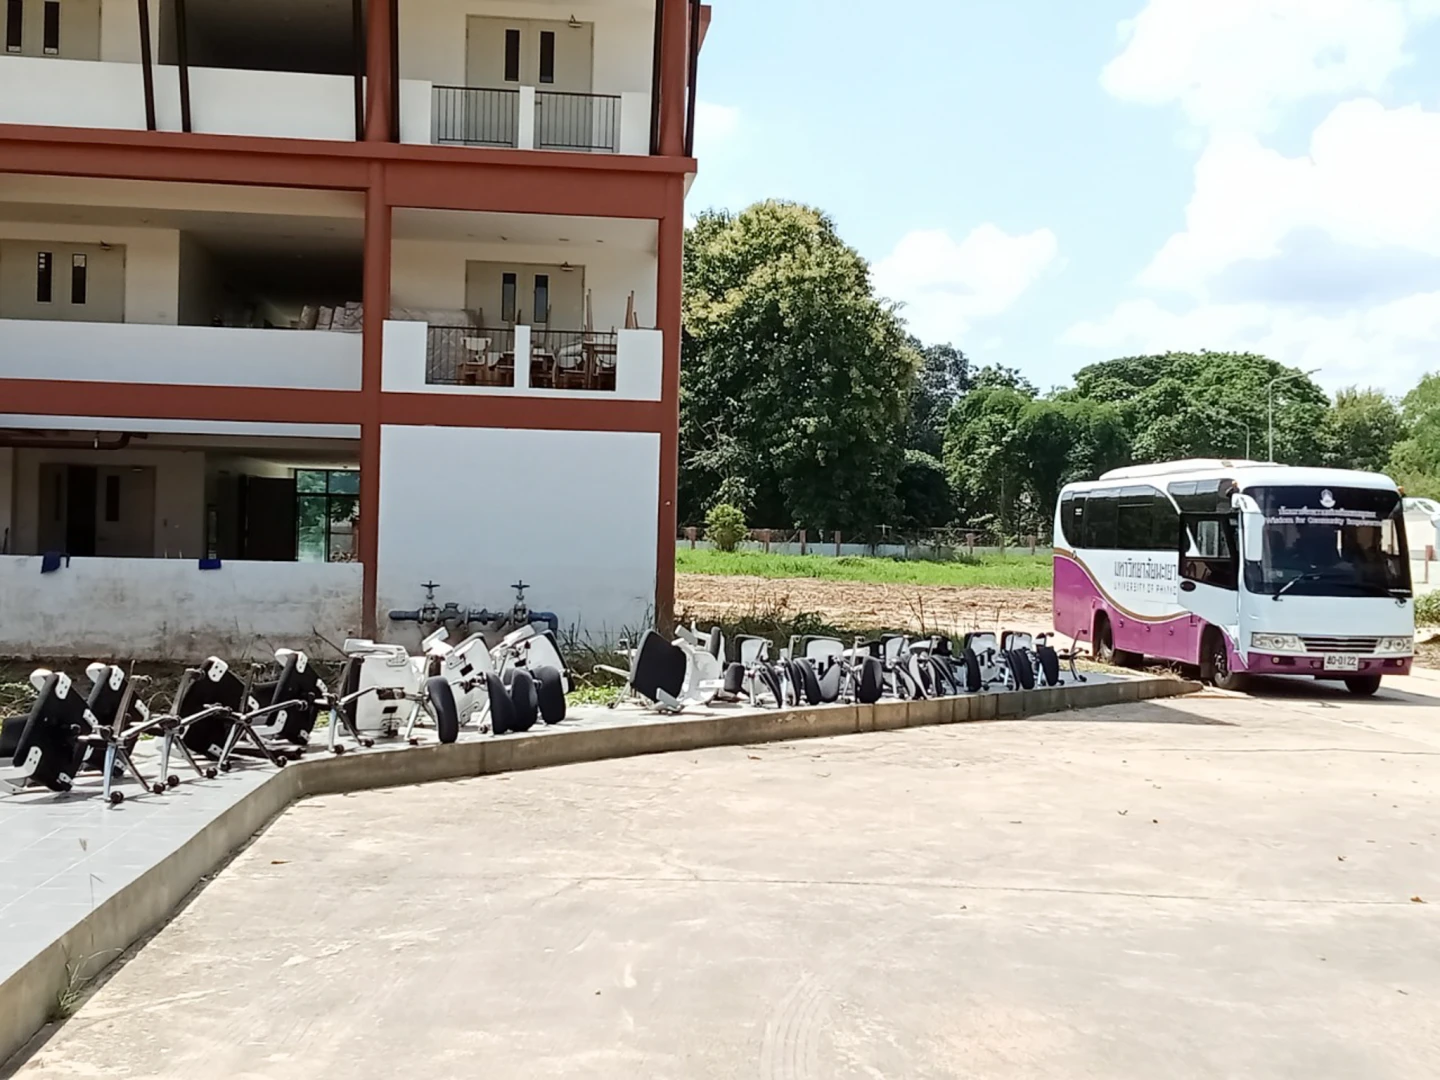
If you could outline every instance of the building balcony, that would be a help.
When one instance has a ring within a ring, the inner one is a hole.
[[[436,86],[433,91],[433,140],[436,144],[620,154],[647,154],[649,150],[650,95],[641,93],[604,94],[542,91],[532,87],[500,88]]]
[[[77,381],[334,390],[359,390],[361,381],[362,339],[359,333],[123,323],[0,319],[0,378]]]
[[[423,392],[457,394],[583,398],[610,400],[660,401],[663,360],[663,335],[659,330],[627,329],[605,332],[533,328],[524,325],[502,328],[433,326],[421,321],[390,320],[385,323],[383,388],[388,392]]]

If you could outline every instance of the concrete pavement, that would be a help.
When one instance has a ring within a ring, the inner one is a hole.
[[[1440,1075],[1440,866],[1435,857],[1440,818],[1440,682],[1419,676],[1368,702],[1322,686],[1268,687],[1253,699],[1215,694],[1046,718],[706,750],[310,800],[288,811],[20,1066],[18,1077],[390,1078],[395,1077],[822,1077],[1427,1078]]]

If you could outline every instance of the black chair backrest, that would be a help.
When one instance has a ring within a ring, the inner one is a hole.
[[[58,792],[69,791],[87,747],[81,738],[92,733],[96,726],[94,716],[68,676],[57,672],[49,675],[43,683],[16,744],[14,763],[19,765],[25,762],[34,748],[40,750],[40,761],[31,777],[32,781]]]

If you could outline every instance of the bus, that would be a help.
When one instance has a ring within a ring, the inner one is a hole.
[[[1414,649],[1414,610],[1402,493],[1388,477],[1371,473],[1240,461],[1199,459],[1116,469],[1093,481],[1065,485],[1057,503],[1054,531],[1054,616],[1056,632],[1089,645],[1100,661],[1127,666],[1147,657],[1199,666],[1203,678],[1224,689],[1238,689],[1254,674],[1340,680],[1354,695],[1374,695],[1383,676],[1409,674]]]

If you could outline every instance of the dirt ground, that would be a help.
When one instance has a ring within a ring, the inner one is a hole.
[[[1048,632],[1051,628],[1051,596],[1050,591],[977,587],[894,585],[811,579],[768,579],[755,577],[682,574],[677,576],[676,611],[686,619],[727,621],[752,616],[791,618],[805,613],[842,629],[869,630],[955,631],[1009,629]]]

